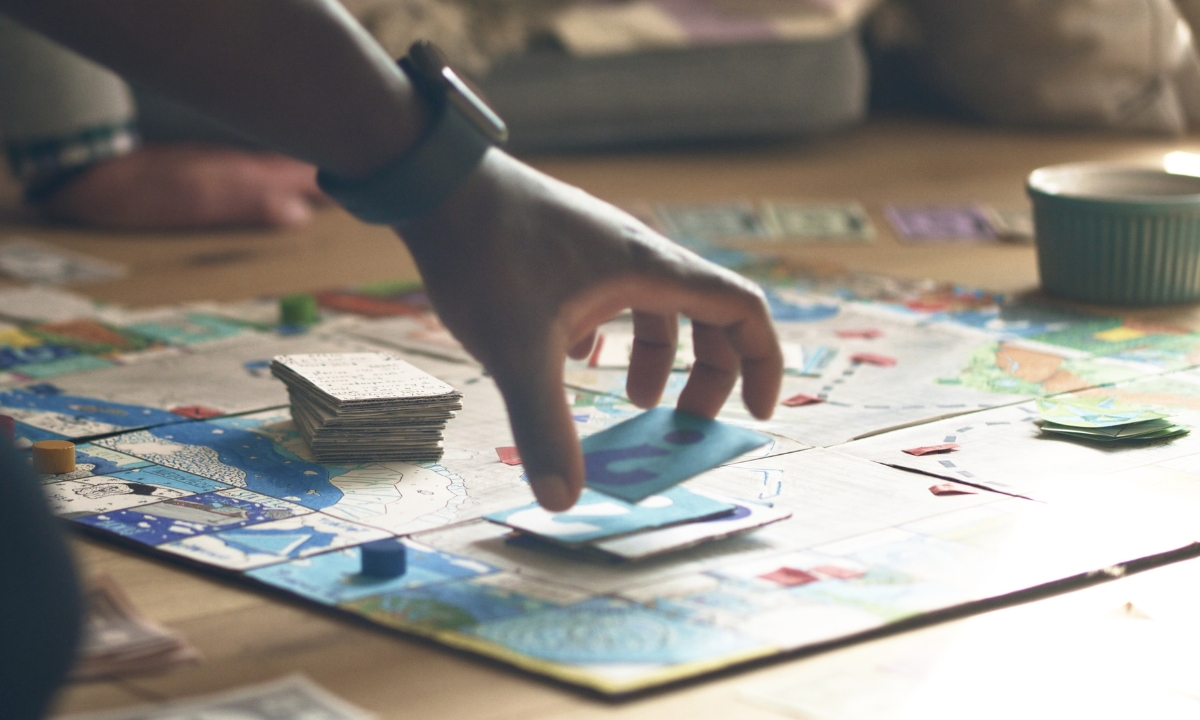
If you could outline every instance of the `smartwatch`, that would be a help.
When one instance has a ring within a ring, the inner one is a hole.
[[[490,147],[503,145],[509,136],[505,123],[447,64],[443,55],[431,41],[417,41],[399,64],[429,108],[427,129],[414,146],[388,165],[365,178],[345,178],[325,170],[318,172],[318,184],[324,192],[361,220],[371,223],[395,225],[409,221],[434,209],[460,186],[476,168]]]

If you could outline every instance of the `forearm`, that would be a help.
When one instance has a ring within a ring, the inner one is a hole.
[[[134,101],[127,85],[116,75],[0,14],[0,130],[13,174],[24,184],[27,199],[41,201],[74,176],[95,163],[133,152],[137,144]]]
[[[424,110],[404,74],[364,30],[334,0],[104,0],[0,0],[0,10],[129,78],[144,83],[256,137],[289,154],[345,175],[363,175],[385,164],[417,141],[424,124]]]

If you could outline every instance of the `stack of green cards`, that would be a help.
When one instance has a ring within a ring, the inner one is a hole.
[[[1096,398],[1074,398],[1059,400],[1037,400],[1041,416],[1039,423],[1042,433],[1053,433],[1100,442],[1145,441],[1170,438],[1189,433],[1189,428],[1175,423],[1165,415],[1154,411],[1121,406],[1113,397]]]

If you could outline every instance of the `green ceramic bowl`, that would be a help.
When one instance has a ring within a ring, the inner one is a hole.
[[[1079,163],[1042,168],[1030,174],[1026,188],[1033,202],[1041,287],[1049,294],[1073,300],[1114,305],[1165,305],[1200,301],[1200,177],[1168,173],[1159,168],[1093,163]]]

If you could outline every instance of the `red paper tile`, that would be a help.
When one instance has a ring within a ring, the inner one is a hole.
[[[930,492],[936,496],[946,496],[975,494],[979,492],[967,486],[952,483],[934,484],[928,488]]]
[[[921,456],[929,454],[936,454],[947,453],[959,449],[959,444],[955,443],[947,443],[943,444],[917,447],[903,450],[901,452],[915,456]]]
[[[836,331],[837,336],[844,339],[875,339],[880,337],[884,334],[881,330],[874,328],[865,328],[861,329],[848,329]]]
[[[790,407],[795,407],[826,402],[824,399],[804,394],[796,394],[782,401],[781,404]]]
[[[507,465],[513,466],[523,464],[516,447],[501,447],[496,449],[497,454],[501,462]]]
[[[192,406],[184,406],[172,408],[168,411],[174,414],[194,419],[204,419],[222,416],[225,412],[199,405]]]
[[[865,571],[831,565],[823,565],[812,568],[812,572],[829,578],[846,580],[859,578],[865,575]]]
[[[428,303],[414,293],[412,298],[404,298],[372,296],[352,291],[325,291],[317,294],[318,303],[320,307],[337,311],[372,317],[417,316],[429,313]]]
[[[781,567],[776,570],[759,576],[762,579],[767,580],[785,587],[795,587],[819,581],[819,577],[803,570],[789,567]]]
[[[862,363],[871,364],[884,367],[888,367],[896,365],[897,361],[893,358],[887,356],[871,353],[859,353],[851,356],[850,361],[857,363]]]

